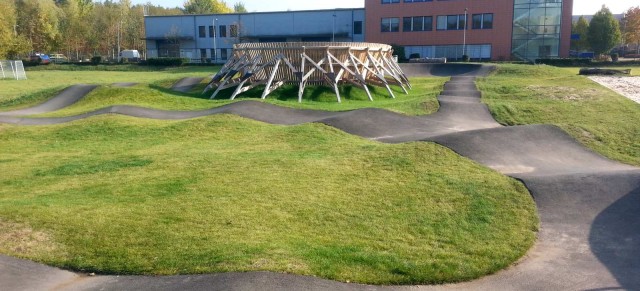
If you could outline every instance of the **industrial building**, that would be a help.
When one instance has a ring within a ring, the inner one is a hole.
[[[199,15],[153,16],[145,16],[147,58],[158,57],[183,57],[198,61],[202,60],[209,61],[223,62],[227,60],[235,43],[246,42],[364,42],[364,8],[303,11],[267,12],[231,14]]]
[[[358,42],[362,41],[391,44],[403,46],[407,56],[413,55],[423,58],[441,58],[458,59],[465,55],[475,60],[510,60],[514,59],[531,60],[544,57],[568,57],[569,53],[573,0],[366,0],[364,8],[205,15],[145,16],[147,57],[183,57],[198,61],[224,62],[230,54],[234,44],[241,42],[282,42],[317,41]]]

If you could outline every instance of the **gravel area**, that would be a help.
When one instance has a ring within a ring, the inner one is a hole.
[[[640,77],[631,77],[609,76],[591,76],[590,79],[634,101],[640,104]]]

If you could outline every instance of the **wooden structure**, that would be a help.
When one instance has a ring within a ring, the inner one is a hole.
[[[332,87],[337,97],[337,101],[341,102],[338,85],[346,83],[354,85],[365,90],[370,100],[373,100],[367,85],[385,87],[391,97],[395,98],[390,84],[399,85],[406,94],[411,87],[409,81],[393,58],[391,46],[382,44],[366,43],[306,42],[295,42],[291,43],[243,43],[234,45],[233,55],[216,75],[212,79],[203,92],[216,88],[215,92],[211,96],[211,100],[222,90],[235,87],[231,100],[240,94],[258,86],[265,85],[262,99],[284,84],[295,84],[299,86],[297,101],[301,102],[306,85],[326,85]]]

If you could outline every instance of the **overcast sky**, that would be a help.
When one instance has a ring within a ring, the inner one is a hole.
[[[364,7],[364,0],[279,0],[275,1],[255,0],[225,0],[230,6],[239,1],[243,2],[246,8],[251,12],[274,11],[299,10],[325,9],[340,8],[349,8]],[[607,1],[597,0],[574,0],[573,15],[590,15],[594,14],[605,4],[615,14],[621,14],[629,8],[633,6],[640,6],[640,1],[636,0],[611,0]],[[132,4],[137,4],[150,2],[155,5],[159,5],[167,7],[182,7],[185,0],[132,0]]]

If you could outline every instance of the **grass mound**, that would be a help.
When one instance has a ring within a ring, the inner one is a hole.
[[[499,65],[495,74],[477,81],[479,89],[483,92],[483,102],[487,103],[496,120],[506,125],[541,124],[554,124],[560,127],[588,147],[609,158],[640,167],[640,105],[582,76],[578,76],[576,69],[558,68],[549,66],[511,65]]]
[[[385,88],[371,87],[374,102],[370,101],[362,89],[351,86],[342,86],[340,90],[343,98],[342,103],[337,103],[335,94],[330,88],[321,86],[311,86],[306,89],[302,104],[297,102],[297,86],[287,85],[277,90],[264,101],[286,107],[335,111],[351,110],[368,107],[382,108],[410,115],[418,115],[432,113],[437,111],[438,105],[436,98],[437,94],[441,91],[446,78],[420,78],[413,80],[414,89],[405,94],[399,87],[392,86],[396,99],[391,98]],[[40,117],[71,116],[114,105],[130,105],[169,110],[200,110],[220,106],[234,102],[228,99],[233,89],[222,91],[215,100],[209,100],[210,92],[202,94],[203,85],[189,93],[178,93],[168,89],[173,85],[171,81],[164,80],[150,85],[139,85],[128,88],[120,88],[108,85],[98,88],[76,103],[66,108],[53,112],[33,116]],[[248,91],[235,100],[259,100],[263,87]]]
[[[378,284],[442,283],[473,279],[506,267],[522,256],[534,242],[537,225],[534,203],[523,185],[461,157],[446,148],[430,143],[387,145],[358,138],[320,124],[309,124],[288,127],[269,125],[229,115],[221,115],[183,121],[160,121],[114,116],[103,116],[61,125],[30,127],[0,125],[0,201],[0,225],[11,225],[14,233],[30,233],[29,248],[21,248],[12,240],[0,240],[0,252],[77,270],[116,274],[178,274],[265,270],[317,276],[336,280]]]

